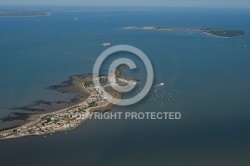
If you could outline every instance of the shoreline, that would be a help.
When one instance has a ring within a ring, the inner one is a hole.
[[[8,18],[13,17],[14,18],[21,17],[19,18],[24,17],[44,17],[51,16],[51,13],[48,13],[44,15],[38,15],[24,16],[0,16],[0,18]]]
[[[214,37],[227,39],[237,37],[243,36],[245,35],[240,35],[236,36],[228,37],[219,36],[212,34],[211,33],[202,31],[202,33],[203,33],[209,36],[213,36]]]
[[[62,112],[63,112],[73,107],[75,106],[70,107],[66,108],[54,112],[42,114],[38,114],[30,115],[29,120],[30,121],[22,125],[12,128],[6,130],[0,131],[0,133],[2,132],[6,132],[13,131],[13,130],[29,126],[33,126],[36,122],[41,120],[42,118],[42,117],[56,114]],[[58,132],[67,131],[73,130],[82,125],[85,121],[89,119],[91,117],[87,117],[84,119],[79,123],[73,126],[66,129],[58,130],[56,131],[43,134],[35,134],[37,133],[31,134],[27,134],[11,136],[4,138],[0,138],[0,141],[3,140],[18,138],[26,137],[31,136],[40,136],[44,135],[44,136],[48,134],[53,134]],[[102,112],[106,110],[112,109],[114,106],[113,104],[109,103],[105,104],[107,105],[92,107],[85,110],[90,113],[98,110],[95,109],[102,109],[97,111]]]
[[[83,124],[90,117],[80,116],[84,113],[91,113],[95,111],[102,112],[110,110],[115,106],[108,101],[115,97],[119,99],[123,97],[122,93],[114,91],[108,93],[104,89],[103,93],[91,85],[88,84],[88,78],[83,77],[85,81],[81,83],[81,88],[87,95],[82,101],[71,106],[57,110],[52,112],[33,114],[29,116],[24,124],[5,130],[0,131],[0,140],[4,140],[8,139],[24,137],[29,136],[40,136],[50,134],[57,132],[66,131],[72,130]],[[94,105],[88,100],[92,101],[92,97],[99,94],[100,98],[95,101],[98,102]],[[103,86],[102,85],[103,89],[110,87],[109,83],[107,85]],[[128,81],[135,81],[133,80],[126,80],[126,78],[118,78]],[[121,68],[118,70],[122,71],[123,69]],[[122,74],[121,72],[121,76],[126,77]],[[52,117],[54,120],[51,121]],[[80,88],[76,87],[72,86],[75,88]],[[48,123],[48,118],[50,120]],[[59,120],[54,119],[56,118]],[[59,119],[64,118],[61,120]],[[45,124],[46,125],[40,125]]]
[[[246,35],[246,32],[241,30],[230,30],[222,28],[204,28],[200,27],[196,28],[192,27],[164,27],[148,26],[144,26],[140,27],[136,26],[128,26],[126,27],[122,27],[123,30],[139,30],[156,31],[193,31],[200,32],[206,35],[215,37],[220,38],[228,39],[231,38],[238,37]],[[221,35],[216,35],[212,33],[224,33]],[[224,35],[227,34],[226,36]]]
[[[217,37],[218,38],[222,38],[227,39],[232,38],[234,37],[226,37],[214,35],[210,33],[206,32],[201,32],[209,36]],[[235,37],[237,37],[236,35]],[[243,35],[242,34],[242,36],[243,36]]]
[[[16,112],[12,112],[8,115],[2,118],[3,123],[12,121],[14,122],[19,120],[23,121],[19,125],[19,126],[30,122],[33,118],[33,117],[41,114],[45,114],[53,112],[76,105],[86,100],[89,96],[89,92],[83,89],[82,86],[82,82],[89,81],[91,80],[91,76],[88,74],[75,74],[77,75],[72,75],[70,76],[65,80],[60,83],[55,85],[51,85],[45,88],[52,91],[54,91],[57,93],[57,97],[53,98],[52,100],[42,99],[32,102],[31,103],[24,106],[14,107],[8,109],[13,110]],[[10,124],[0,130],[10,129],[15,127],[18,125],[12,125]],[[21,114],[18,112],[22,111],[22,113]],[[21,115],[24,114],[26,115]]]

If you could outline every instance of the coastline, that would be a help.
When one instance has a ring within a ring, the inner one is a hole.
[[[63,112],[73,107],[67,107],[69,108],[64,108],[64,109],[49,113],[42,114],[38,114],[30,115],[30,116],[27,120],[28,122],[20,126],[15,127],[7,130],[1,131],[0,132],[6,132],[13,131],[13,130],[25,127],[32,126],[38,121],[40,121],[42,117],[56,114],[62,112]],[[68,131],[73,130],[82,125],[85,121],[89,119],[91,117],[86,117],[86,118],[82,120],[79,124],[73,126],[66,129],[59,130],[52,132],[43,134],[39,134],[33,133],[35,134],[29,134],[19,135],[11,136],[4,138],[0,138],[0,141],[3,140],[18,138],[32,136],[39,136],[56,133],[57,132]],[[93,113],[91,112],[97,111],[101,112],[112,109],[114,106],[113,104],[109,103],[105,104],[107,105],[93,107],[86,109],[86,112]]]
[[[52,13],[47,13],[44,15],[38,15],[24,16],[1,16],[0,14],[0,18],[11,18],[12,17],[14,18],[21,17],[19,18],[24,17],[44,17],[51,16]]]
[[[215,37],[227,39],[229,38],[238,37],[246,35],[246,32],[245,32],[241,30],[230,30],[222,28],[204,28],[200,27],[196,28],[190,27],[164,27],[146,26],[141,27],[135,26],[129,26],[125,27],[122,27],[122,29],[127,30],[143,30],[160,31],[181,31],[179,30],[188,31],[195,31],[200,32],[206,35]],[[222,35],[216,35],[212,33],[217,33]]]
[[[203,32],[202,30],[202,33],[206,34],[206,35],[215,37],[220,38],[228,39],[229,38],[233,38],[231,37],[226,37],[214,35],[207,32]]]
[[[64,125],[60,127],[56,126],[53,128],[47,127],[46,131],[41,131],[42,126],[41,125],[44,121],[44,120],[55,116],[58,117],[62,116],[59,114],[67,115],[68,118],[72,116],[77,116],[83,113],[91,113],[96,111],[100,112],[109,111],[115,106],[108,101],[115,96],[116,98],[120,99],[124,96],[122,93],[114,91],[108,93],[104,92],[103,96],[99,99],[102,104],[98,104],[95,106],[90,105],[86,107],[91,99],[96,95],[97,89],[91,86],[89,87],[85,87],[86,82],[90,82],[87,80],[91,78],[89,74],[87,76],[85,75],[69,76],[70,80],[66,81],[61,84],[56,86],[57,90],[70,91],[78,89],[79,81],[85,80],[81,84],[81,90],[88,94],[82,101],[71,106],[64,108],[51,112],[41,113],[29,115],[24,124],[19,126],[0,131],[0,140],[4,140],[13,138],[17,138],[29,136],[39,136],[43,135],[52,134],[56,132],[64,131],[68,131],[76,128],[86,121],[89,117],[79,118],[76,120],[68,120],[69,123],[66,122],[66,124],[63,122]],[[118,75],[124,78],[117,78],[122,79],[128,81],[135,81],[130,79],[130,78],[123,75],[123,67],[118,69]],[[105,89],[111,86],[108,84],[102,87]],[[65,82],[69,83],[65,86]],[[107,101],[103,103],[103,100]],[[39,128],[40,132],[37,130]],[[36,130],[32,132],[32,130]],[[80,114],[79,112],[80,109]],[[50,126],[52,125],[47,125]]]
[[[214,37],[227,39],[241,36],[245,36],[243,35],[236,36],[228,37],[219,36],[209,33],[210,32],[205,32],[203,31],[201,32],[209,36],[213,36]]]

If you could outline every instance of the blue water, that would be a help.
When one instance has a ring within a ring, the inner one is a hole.
[[[52,136],[42,137],[29,137],[12,140],[0,141],[1,164],[6,165],[90,165],[96,166],[113,165],[160,165],[181,166],[186,165],[219,166],[223,165],[232,166],[239,165],[246,166],[250,164],[249,156],[250,140],[249,128],[250,124],[250,39],[249,35],[250,30],[249,11],[245,10],[177,9],[111,10],[103,9],[103,10],[83,12],[57,12],[48,17],[14,18],[0,18],[0,109],[0,117],[4,117],[11,112],[8,108],[30,104],[33,101],[41,99],[55,99],[57,92],[45,89],[49,86],[60,83],[72,74],[90,73],[96,59],[105,48],[100,45],[104,42],[109,42],[113,45],[120,44],[127,44],[135,46],[144,51],[152,61],[155,72],[155,85],[165,81],[166,86],[156,90],[159,95],[164,91],[172,96],[167,95],[162,99],[158,99],[153,93],[136,105],[126,107],[116,107],[112,111],[136,111],[140,112],[157,111],[178,111],[182,113],[182,120],[90,120],[75,130],[65,133],[57,133]],[[145,26],[145,25],[164,26],[193,27],[213,27],[246,30],[247,36],[228,39],[224,39],[207,36],[197,32],[177,31],[129,31],[121,30],[121,27],[130,25]],[[143,72],[135,77],[140,80],[146,79]]]

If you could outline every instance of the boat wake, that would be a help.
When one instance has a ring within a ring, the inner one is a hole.
[[[157,85],[154,87],[164,86],[165,84],[166,83],[161,83]]]

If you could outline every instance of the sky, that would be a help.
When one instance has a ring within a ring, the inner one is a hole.
[[[101,6],[151,6],[170,7],[174,6],[183,7],[226,7],[224,8],[231,7],[239,7],[250,8],[250,0],[0,0],[0,5],[70,5]]]

